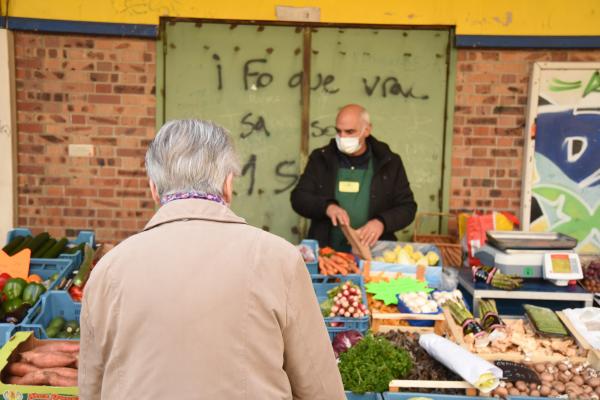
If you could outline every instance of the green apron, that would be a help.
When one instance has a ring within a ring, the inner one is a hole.
[[[372,157],[370,157],[367,169],[345,168],[339,168],[337,176],[336,183],[335,198],[341,207],[347,211],[350,219],[350,225],[355,229],[362,227],[369,219],[369,212],[371,183],[373,175],[373,164]],[[332,246],[336,251],[350,252],[351,247],[339,227],[333,227],[331,241]]]

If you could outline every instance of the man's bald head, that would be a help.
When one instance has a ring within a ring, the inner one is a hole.
[[[370,125],[370,117],[366,109],[360,105],[356,104],[349,104],[342,107],[338,113],[338,119],[341,116],[351,116],[360,118],[361,121],[367,125]]]

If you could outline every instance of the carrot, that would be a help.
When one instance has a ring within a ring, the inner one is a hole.
[[[65,367],[71,365],[76,361],[76,357],[72,354],[63,353],[59,352],[39,352],[30,351],[21,353],[21,357],[27,362],[31,363],[35,366],[42,368],[55,367]]]
[[[77,386],[78,382],[77,381],[77,377],[73,378],[67,377],[54,372],[44,372],[48,380],[48,381],[51,386],[66,387],[72,387]]]
[[[39,352],[55,352],[74,353],[78,353],[80,349],[79,343],[50,343],[37,347],[32,351]]]
[[[7,369],[8,374],[15,376],[22,377],[31,372],[34,372],[40,369],[28,363],[20,362],[15,362],[8,364]]]
[[[24,385],[49,385],[48,376],[41,370],[37,371],[31,372],[22,377],[19,384]]]
[[[320,273],[324,273],[324,261],[322,257],[319,257],[318,260],[319,269]]]

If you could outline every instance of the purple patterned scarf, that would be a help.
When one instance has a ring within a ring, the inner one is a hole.
[[[175,200],[188,199],[197,199],[213,201],[221,204],[226,205],[225,201],[221,197],[217,195],[196,192],[190,191],[192,192],[178,192],[165,195],[161,198],[161,205],[168,203]]]

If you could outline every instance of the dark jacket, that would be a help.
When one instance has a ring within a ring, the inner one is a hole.
[[[406,174],[401,158],[396,154],[392,152],[388,145],[369,136],[367,140],[374,158],[374,173],[371,185],[371,194],[369,212],[369,219],[377,218],[383,221],[385,228],[380,240],[396,240],[394,232],[408,226],[414,219],[417,208]],[[292,208],[303,217],[311,219],[308,237],[319,241],[321,246],[330,245],[332,223],[326,215],[326,208],[335,198],[335,186],[339,163],[338,152],[335,142],[333,138],[327,146],[314,150],[311,154],[305,169],[291,195]]]

